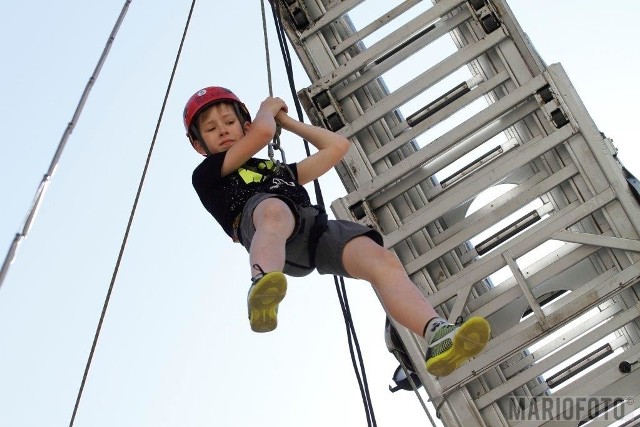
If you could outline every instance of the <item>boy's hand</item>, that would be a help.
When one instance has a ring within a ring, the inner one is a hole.
[[[281,98],[275,97],[267,97],[261,104],[259,110],[265,112],[269,112],[271,116],[275,118],[280,111],[288,112],[288,108],[285,102]]]
[[[287,129],[287,121],[292,119],[288,116],[288,115],[286,110],[281,109],[277,114],[275,118],[276,123],[282,127],[282,128]]]
[[[279,113],[286,114],[288,109],[286,104],[282,99],[274,97],[268,97],[262,102],[258,111],[251,124],[247,123],[244,124],[245,135],[235,142],[227,151],[221,170],[221,176],[225,176],[236,170],[249,159],[271,142],[277,129],[276,117]]]

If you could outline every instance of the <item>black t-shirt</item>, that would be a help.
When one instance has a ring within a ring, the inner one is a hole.
[[[300,206],[310,206],[311,204],[309,196],[305,188],[298,183],[297,163],[288,164],[289,169],[294,174],[294,179],[285,166],[281,166],[277,172],[272,161],[263,159],[251,158],[239,169],[224,177],[220,176],[226,152],[212,154],[205,159],[196,167],[192,175],[192,184],[204,206],[218,222],[229,236],[233,237],[232,225],[234,220],[241,212],[247,200],[257,193],[270,193],[284,195]]]

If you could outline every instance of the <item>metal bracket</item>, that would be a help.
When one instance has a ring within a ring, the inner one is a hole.
[[[289,13],[292,21],[297,31],[301,32],[307,29],[311,24],[304,2],[301,2],[297,0],[282,0],[283,5],[285,6]]]
[[[536,92],[536,96],[543,107],[542,110],[555,128],[560,128],[569,123],[569,120],[561,107],[559,102],[557,99],[555,94],[548,84]]]
[[[341,112],[341,109],[337,101],[333,95],[328,89],[318,93],[314,96],[312,96],[308,88],[298,94],[305,94],[305,95],[315,111],[317,118],[329,129],[334,132],[344,127],[346,121]]]

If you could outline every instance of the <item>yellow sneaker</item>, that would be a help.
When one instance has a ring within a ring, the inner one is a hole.
[[[253,282],[248,294],[248,307],[251,329],[256,332],[269,332],[273,330],[277,327],[277,317],[278,305],[282,300],[286,294],[287,284],[286,278],[284,274],[280,272],[271,272],[269,273],[261,273],[253,279]]]
[[[429,373],[435,376],[442,377],[450,374],[456,369],[465,364],[468,360],[481,352],[484,348],[489,339],[490,331],[490,325],[484,318],[478,317],[473,317],[462,323],[456,322],[456,325],[447,324],[436,331],[427,349],[426,356],[426,368]],[[458,318],[459,322],[463,319]]]

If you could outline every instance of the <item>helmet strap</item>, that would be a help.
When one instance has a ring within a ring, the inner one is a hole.
[[[247,117],[248,113],[245,108],[244,110],[242,107],[239,102],[232,102],[233,107],[235,111],[237,117],[241,122],[241,124],[244,128],[244,122],[248,121],[251,122],[250,118],[248,116]]]
[[[211,151],[208,148],[204,142],[204,141],[201,134],[196,125],[192,125],[190,129],[190,132],[192,140],[192,144],[199,143],[201,147],[202,147],[206,154],[206,156],[208,156],[212,155]]]

